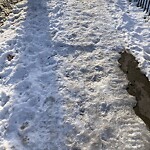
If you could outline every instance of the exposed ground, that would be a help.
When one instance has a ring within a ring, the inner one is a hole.
[[[135,107],[134,108],[135,112],[147,125],[150,130],[150,83],[147,77],[141,71],[138,66],[138,62],[134,59],[136,58],[128,52],[126,51],[125,51],[121,53],[121,58],[119,59],[120,67],[127,76],[128,81],[129,79],[129,83],[127,89],[128,93],[136,97],[137,103]]]
[[[21,0],[0,0],[0,27],[2,25],[7,18],[7,17],[12,10],[14,5],[15,4],[20,1],[23,1]]]

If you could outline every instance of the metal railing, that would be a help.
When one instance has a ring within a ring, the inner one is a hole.
[[[137,0],[137,6],[143,8],[143,11],[147,11],[145,12],[149,14],[147,15],[150,15],[150,0]]]

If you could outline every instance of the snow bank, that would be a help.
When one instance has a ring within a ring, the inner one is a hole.
[[[150,17],[145,14],[140,7],[136,7],[137,2],[129,3],[128,1],[124,0],[116,0],[112,1],[107,1],[111,11],[112,15],[116,22],[116,29],[120,32],[122,33],[124,41],[125,41],[125,46],[136,58],[140,64],[139,65],[139,66],[149,79],[150,80],[150,35]]]

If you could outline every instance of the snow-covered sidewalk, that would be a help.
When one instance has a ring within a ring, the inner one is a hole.
[[[111,16],[106,0],[50,0],[52,1],[44,0],[25,0],[22,2],[18,3],[1,30],[0,47],[0,88],[1,92],[0,103],[0,150],[96,150],[149,150],[150,134],[142,120],[134,114],[133,107],[137,101],[127,93],[125,87],[127,83],[125,76],[119,69],[118,64],[119,52],[125,44],[122,37],[116,29],[115,22]]]

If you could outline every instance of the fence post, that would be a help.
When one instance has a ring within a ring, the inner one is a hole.
[[[149,16],[150,14],[150,0],[138,0],[137,3],[137,7],[139,7],[143,8],[143,12],[144,11],[146,10],[146,14],[147,12]]]

